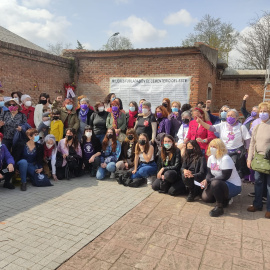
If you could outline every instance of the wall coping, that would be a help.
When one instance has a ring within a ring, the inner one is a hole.
[[[266,70],[239,70],[228,68],[226,68],[223,73],[222,75],[222,79],[226,79],[231,78],[235,79],[240,78],[265,78]]]

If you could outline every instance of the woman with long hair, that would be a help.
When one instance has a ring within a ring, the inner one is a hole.
[[[138,106],[136,102],[135,101],[131,101],[129,104],[129,112],[126,113],[127,123],[127,128],[129,129],[134,128],[135,124],[137,120],[138,114]]]
[[[163,139],[162,147],[159,157],[158,155],[157,169],[158,173],[157,174],[157,179],[153,182],[152,187],[153,189],[162,193],[170,193],[170,186],[177,181],[181,181],[180,169],[181,167],[181,157],[180,150],[176,147],[174,139],[171,135],[166,134]]]
[[[162,107],[163,105],[166,109],[168,113],[168,115],[172,112],[170,99],[166,98],[164,98],[162,102]]]
[[[168,118],[168,113],[165,107],[163,106],[158,106],[155,111],[155,116],[157,120],[158,123],[157,134],[163,133],[168,134],[170,134],[171,128],[171,122]]]
[[[113,179],[115,178],[116,163],[121,153],[121,145],[119,141],[118,141],[116,137],[116,133],[114,128],[108,128],[106,134],[102,143],[102,149],[100,159],[100,166],[97,171],[96,177],[98,180],[102,180],[106,177],[106,172],[110,172],[110,178]]]
[[[38,128],[40,124],[43,120],[43,107],[45,106],[51,108],[52,106],[50,101],[50,97],[49,94],[45,93],[41,93],[39,97],[39,103],[35,106],[34,115],[34,123],[36,128]]]
[[[177,133],[182,123],[181,110],[181,103],[177,101],[173,101],[171,104],[172,108],[172,112],[169,114],[168,118],[171,122],[171,135],[174,137],[176,141],[178,140],[177,135]]]
[[[181,170],[182,176],[183,181],[186,187],[189,191],[189,196],[188,194],[187,201],[189,202],[193,202],[196,196],[200,194],[200,189],[201,188],[194,184],[194,181],[200,182],[204,180],[206,176],[207,167],[206,160],[204,156],[201,151],[201,149],[199,145],[196,140],[191,140],[187,142]]]
[[[116,99],[116,95],[114,93],[110,93],[105,97],[104,101],[105,109],[106,111],[111,108],[111,102],[115,100]]]

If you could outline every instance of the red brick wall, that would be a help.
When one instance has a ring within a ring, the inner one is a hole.
[[[71,61],[65,58],[52,55],[10,44],[4,42],[0,42],[0,61],[1,65],[0,70],[0,79],[3,87],[0,89],[4,91],[2,94],[9,97],[12,91],[20,91],[31,96],[36,105],[40,93],[45,92],[51,95],[51,99],[53,99],[60,94],[55,92],[60,90],[64,94],[63,87],[64,82],[70,82],[70,71]],[[38,87],[34,88],[36,84]]]

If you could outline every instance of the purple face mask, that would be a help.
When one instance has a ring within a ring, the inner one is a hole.
[[[162,118],[163,115],[161,114],[163,113],[157,112],[156,114],[157,118]]]
[[[227,117],[227,123],[231,125],[232,125],[236,122],[236,118],[232,117]]]
[[[80,107],[81,109],[86,110],[88,107],[88,105],[86,104],[81,104]]]
[[[262,112],[264,113],[259,113],[259,116],[262,121],[265,121],[269,119],[269,114],[266,112]]]
[[[257,114],[257,112],[253,111],[251,113],[251,117],[255,117]]]
[[[118,107],[116,106],[112,106],[112,112],[117,112],[118,111]]]

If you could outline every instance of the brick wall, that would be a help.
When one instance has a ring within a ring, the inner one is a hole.
[[[70,82],[70,72],[71,60],[38,51],[33,50],[0,41],[0,61],[1,65],[0,70],[0,79],[3,87],[0,89],[4,91],[2,94],[6,96],[10,96],[10,93],[14,91],[20,91],[30,95],[33,99],[34,103],[37,103],[39,94],[43,92],[50,94],[52,100],[53,99],[60,94],[59,91],[63,93],[63,84],[66,82]]]

